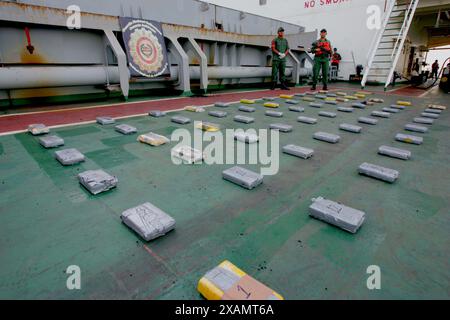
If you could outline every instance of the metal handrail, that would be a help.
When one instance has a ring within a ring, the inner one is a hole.
[[[384,10],[385,16],[384,20],[386,20],[386,25],[390,17],[390,15],[394,7],[395,0],[385,0]],[[381,28],[377,30],[376,34],[372,39],[371,43],[369,46],[370,50],[367,53],[366,58],[367,62],[370,58],[370,57],[372,50],[375,45],[377,40],[384,30],[384,28],[380,27]],[[389,9],[387,6],[388,2],[389,4]],[[382,26],[384,25],[384,21],[383,20]],[[391,10],[390,12],[386,10]]]
[[[403,20],[402,26],[399,31],[399,33],[396,39],[393,50],[391,54],[391,59],[392,59],[396,51],[397,45],[398,44],[405,27],[407,20],[409,20],[408,14],[410,13],[411,7],[416,0],[411,0],[413,1],[410,1],[408,9],[405,11],[404,22]]]
[[[363,78],[361,82],[361,86],[364,88],[371,68],[372,66],[375,55],[380,43],[381,39],[391,15],[394,8],[396,4],[396,0],[391,0],[391,2],[388,10],[386,13],[384,21],[382,26],[378,31],[376,35],[373,39],[370,48],[368,58],[367,56],[368,60],[366,67]]]
[[[394,54],[395,49],[396,51],[395,58],[392,64],[387,78],[385,84],[385,90],[389,85],[396,67],[398,60],[400,56],[401,50],[403,47],[410,24],[411,25],[419,0],[412,0],[405,14],[405,19],[400,33],[399,34],[399,38],[397,39],[396,46],[401,34],[401,40],[397,50],[395,45],[391,57],[391,59]],[[406,17],[407,15],[409,15],[407,20]],[[406,22],[406,27],[405,25]],[[403,33],[401,32],[404,31]]]

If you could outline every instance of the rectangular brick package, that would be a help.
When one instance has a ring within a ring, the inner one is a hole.
[[[164,235],[175,228],[175,220],[170,216],[159,208],[148,202],[133,208],[131,208],[122,212],[121,217],[122,222],[134,231],[146,241],[149,241]]]
[[[299,122],[309,124],[315,124],[317,123],[317,119],[308,117],[306,117],[300,116],[302,117],[298,117],[297,120]]]
[[[359,117],[358,120],[358,122],[366,124],[375,125],[379,122],[377,121],[379,120],[371,118],[367,117]]]
[[[303,159],[307,159],[311,158],[314,154],[314,150],[312,149],[306,148],[299,146],[291,144],[287,145],[282,148],[283,153],[284,153],[298,157]]]
[[[78,174],[79,182],[90,192],[94,195],[104,192],[116,187],[118,182],[118,179],[102,170],[89,170]]]
[[[359,166],[358,171],[361,174],[374,178],[385,181],[391,183],[395,182],[398,178],[399,176],[399,172],[395,170],[387,168],[381,166],[368,163],[364,163]]]
[[[186,164],[193,164],[200,163],[202,162],[204,158],[204,154],[199,150],[193,148],[189,146],[179,146],[172,149],[171,152],[172,157],[174,157],[180,159]]]
[[[188,118],[183,116],[173,116],[171,119],[172,122],[179,124],[187,124],[191,122],[192,121]]]
[[[116,131],[125,135],[133,134],[137,132],[137,130],[135,127],[126,124],[122,124],[115,126],[115,128]]]
[[[75,148],[70,148],[68,149],[61,150],[55,152],[55,158],[63,165],[73,165],[85,161],[85,156]]]
[[[411,157],[411,152],[407,150],[397,148],[388,146],[380,146],[378,150],[379,154],[387,156],[404,160],[409,160]]]
[[[411,124],[406,124],[404,128],[405,128],[405,130],[413,132],[425,133],[428,132],[428,128],[427,127]]]
[[[282,296],[276,292],[247,274],[228,261],[223,261],[220,265],[207,272],[199,281],[197,287],[198,291],[208,300],[239,300],[243,301],[250,300],[285,300]]]
[[[289,106],[289,108],[288,109],[293,112],[297,112],[300,113],[304,112],[305,109],[303,107],[297,106]]]
[[[279,130],[281,132],[291,132],[293,130],[293,126],[291,125],[279,123],[273,123],[275,124],[270,124],[270,129],[277,130]]]
[[[260,185],[263,181],[263,177],[262,175],[241,167],[236,166],[223,171],[223,178],[229,181],[241,186],[249,190],[250,190]]]
[[[362,131],[362,127],[350,124],[344,123],[342,124],[339,125],[340,130],[346,131],[354,133],[360,133]]]
[[[326,222],[342,229],[351,233],[356,233],[363,223],[365,219],[365,212],[358,210],[330,200],[326,199],[322,197],[315,198],[317,199],[312,199],[313,202],[309,208],[309,215],[315,218]]]
[[[339,142],[340,140],[340,136],[337,135],[324,132],[317,132],[313,135],[314,139],[334,144]]]
[[[47,136],[49,135],[42,137],[39,140],[39,142],[43,147],[48,148],[54,148],[65,145],[64,144],[64,140],[57,136],[53,135]]]
[[[223,111],[210,111],[209,110],[208,115],[219,118],[223,118],[227,116],[227,112]]]
[[[254,118],[243,116],[238,115],[234,117],[234,121],[237,122],[248,124],[254,122]]]
[[[331,118],[335,118],[337,116],[336,113],[323,111],[320,111],[318,114],[319,116]]]
[[[49,128],[43,124],[32,124],[28,126],[28,131],[33,135],[39,135],[46,134],[50,132]]]
[[[101,116],[96,118],[96,122],[102,125],[107,125],[115,123],[115,121],[112,117],[106,116]]]

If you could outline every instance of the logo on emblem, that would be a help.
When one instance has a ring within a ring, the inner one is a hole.
[[[137,29],[131,33],[129,42],[130,54],[132,58],[134,64],[139,67],[140,70],[150,73],[155,73],[160,70],[163,65],[164,56],[162,50],[161,45],[156,37],[149,31],[141,28],[142,29]]]
[[[126,43],[130,69],[133,75],[149,77],[155,77],[169,73],[167,54],[163,35],[160,23],[152,21],[129,19],[131,18],[121,18],[122,29],[125,45]]]

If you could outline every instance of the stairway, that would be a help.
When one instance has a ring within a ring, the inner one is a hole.
[[[381,29],[379,30],[369,51],[368,63],[365,68],[361,85],[363,89],[367,82],[384,83],[385,91],[392,80],[393,75],[411,24],[418,4],[420,0],[409,0],[405,1],[395,0],[391,0],[386,13],[386,17],[383,22]]]

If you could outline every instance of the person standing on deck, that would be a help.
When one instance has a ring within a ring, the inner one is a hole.
[[[286,84],[286,78],[285,74],[286,66],[286,57],[289,52],[289,45],[287,39],[284,38],[284,30],[281,26],[278,30],[278,36],[272,42],[271,47],[273,55],[272,62],[272,85],[271,90],[275,90],[277,83],[277,75],[279,75],[280,84],[281,88],[285,90],[289,90]]]
[[[315,54],[314,60],[313,75],[313,79],[312,90],[316,90],[316,87],[320,71],[322,68],[322,74],[323,90],[328,90],[327,86],[328,82],[329,67],[330,61],[330,57],[333,51],[330,41],[326,39],[327,33],[327,29],[322,29],[320,34],[321,36],[319,40],[315,41],[312,45],[311,52]]]
[[[339,66],[342,59],[341,55],[337,52],[337,48],[334,48],[334,52],[332,56],[331,63],[332,66],[335,66],[339,71]]]
[[[416,58],[416,60],[413,65],[412,70],[413,71],[417,72],[418,75],[420,70],[419,58]]]
[[[433,79],[437,79],[438,77],[439,65],[438,60],[434,60],[436,61],[432,64],[432,71],[431,76]]]

